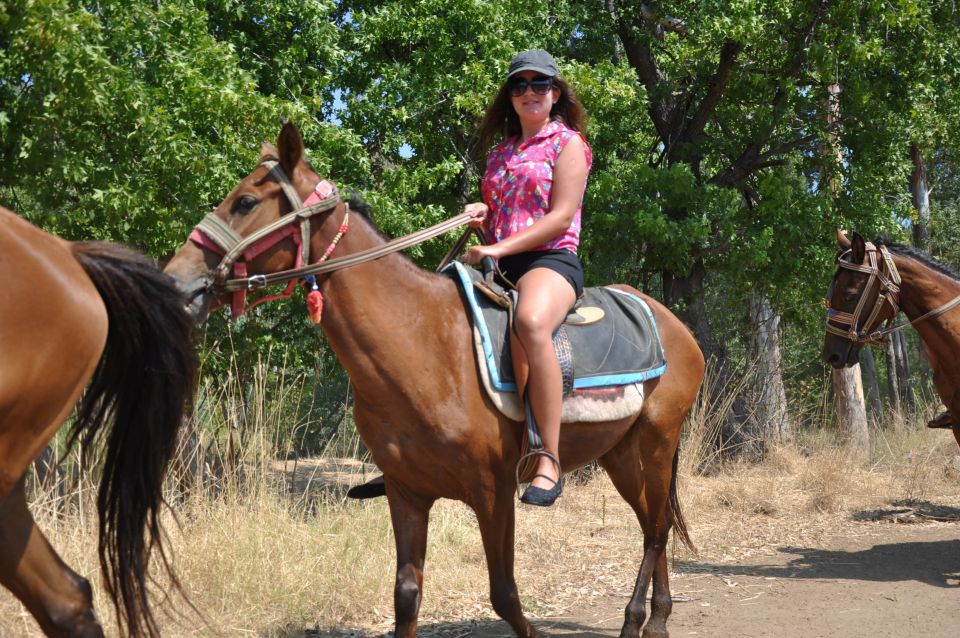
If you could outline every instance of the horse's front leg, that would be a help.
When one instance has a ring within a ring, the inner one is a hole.
[[[515,516],[514,502],[515,494],[512,480],[492,482],[497,485],[495,492],[486,494],[474,507],[478,520],[488,566],[491,602],[496,613],[508,623],[520,638],[533,638],[542,636],[523,615],[514,575],[514,539]]]
[[[422,595],[424,559],[426,551],[429,512],[434,501],[412,494],[396,481],[387,480],[387,494],[396,543],[397,566],[394,598],[396,623],[395,630],[395,638],[414,638],[416,634],[418,615]]]

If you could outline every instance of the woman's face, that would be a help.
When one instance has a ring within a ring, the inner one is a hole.
[[[518,91],[525,86],[525,90],[519,95],[514,95],[516,90],[511,92],[511,103],[522,123],[540,123],[549,119],[552,106],[560,99],[560,89],[551,87],[545,94],[536,93],[538,86],[543,86],[545,81],[549,82],[549,78],[532,71],[524,71],[517,74],[510,79],[512,90],[519,83]]]

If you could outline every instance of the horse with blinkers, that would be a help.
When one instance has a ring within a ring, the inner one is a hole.
[[[923,349],[933,371],[934,384],[948,412],[931,423],[931,427],[950,427],[960,445],[960,424],[952,420],[952,415],[960,415],[960,313],[953,312],[960,303],[960,276],[926,256],[904,246],[881,240],[869,243],[857,232],[851,239],[838,230],[837,239],[840,249],[837,259],[838,267],[831,285],[828,302],[828,317],[823,353],[824,359],[835,368],[854,365],[859,361],[860,350],[865,343],[875,344],[893,332],[912,324],[920,336]],[[882,328],[883,322],[890,322],[902,310],[910,322],[899,326]]]

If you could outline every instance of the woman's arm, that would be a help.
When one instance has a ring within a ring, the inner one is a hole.
[[[568,229],[581,202],[586,185],[588,171],[584,141],[580,135],[574,135],[568,141],[558,156],[554,169],[550,211],[530,226],[510,236],[495,244],[484,246],[471,246],[464,255],[463,262],[476,265],[485,255],[498,259],[502,257],[527,251],[542,245],[557,237]]]

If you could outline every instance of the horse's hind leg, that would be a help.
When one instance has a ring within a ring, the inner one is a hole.
[[[0,504],[0,582],[19,598],[36,619],[47,636],[79,638],[101,638],[103,633],[95,617],[92,605],[92,593],[89,583],[70,569],[53,550],[36,525],[26,505],[23,479],[21,479]]]
[[[667,434],[642,418],[626,437],[600,460],[619,493],[635,511],[644,535],[644,553],[632,596],[626,608],[621,638],[637,638],[646,619],[646,594],[652,579],[653,587],[650,618],[643,632],[643,638],[667,638],[666,621],[672,610],[666,551],[670,521],[669,513],[671,482],[673,475],[673,458],[678,445],[679,427]]]

